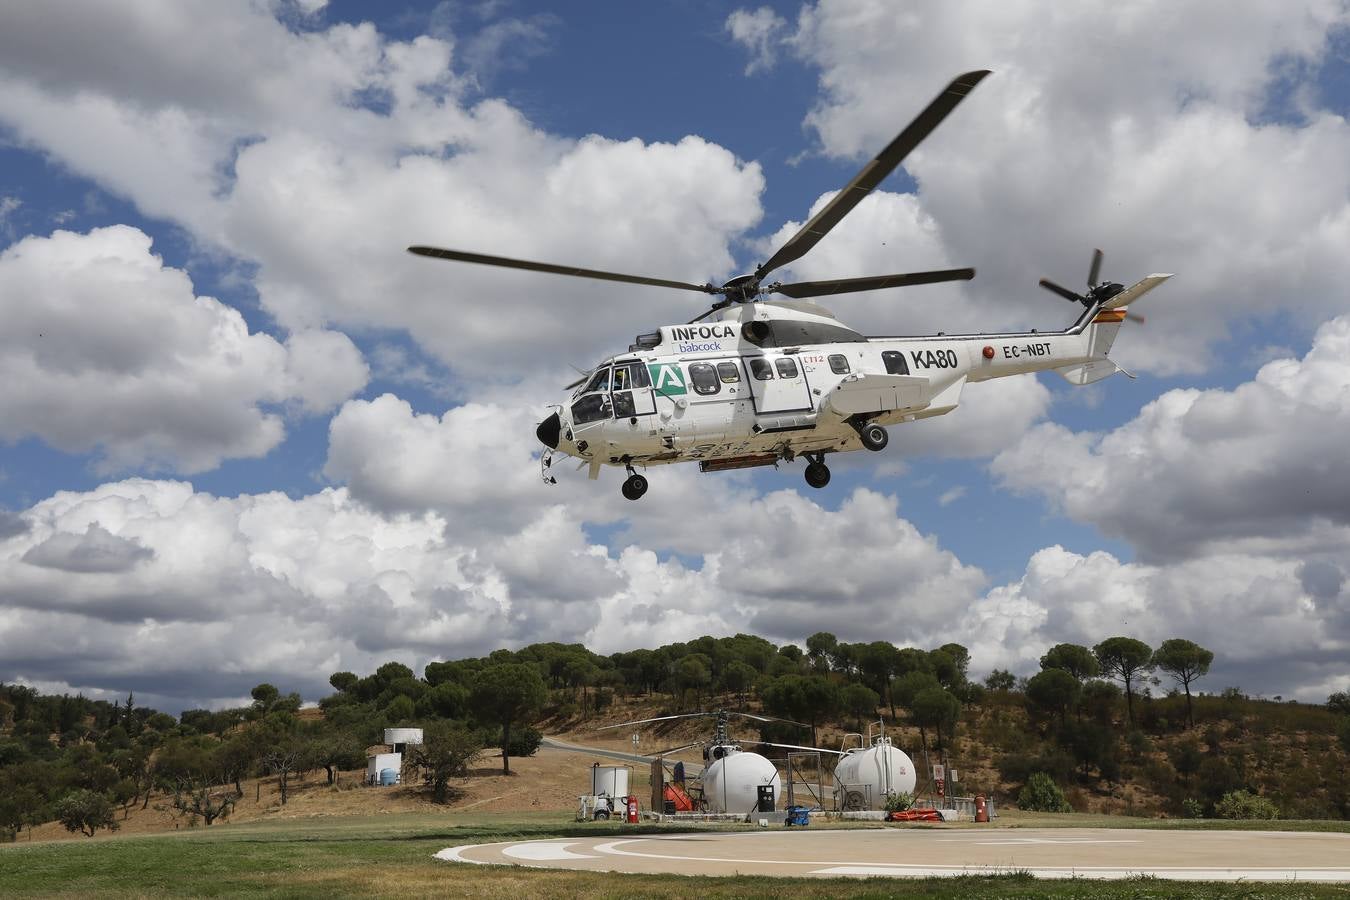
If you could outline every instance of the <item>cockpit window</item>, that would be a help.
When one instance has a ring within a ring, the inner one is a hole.
[[[598,391],[604,391],[609,389],[610,367],[607,365],[596,371],[584,388],[582,392],[587,393]]]
[[[617,363],[614,369],[612,389],[616,391],[627,390],[638,388],[650,387],[650,376],[645,364],[639,362]]]
[[[578,426],[611,417],[611,408],[610,395],[606,393],[588,393],[573,403],[571,408],[573,424]]]

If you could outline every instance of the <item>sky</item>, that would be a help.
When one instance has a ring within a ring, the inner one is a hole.
[[[541,641],[582,642],[599,653],[745,631],[798,644],[814,631],[925,648],[956,640],[972,649],[972,675],[1002,668],[1029,675],[1048,646],[1128,634],[1150,643],[1188,637],[1217,654],[1203,688],[1318,701],[1350,684],[1350,2],[1036,2],[841,0],[742,6],[705,0],[550,5],[509,0],[372,4],[331,0],[66,0],[0,6],[0,680],[109,698],[127,693],[166,710],[235,704],[262,680],[318,700],[331,672],[466,656]],[[1104,277],[1128,284],[1153,271],[1176,275],[1141,303],[1111,354],[1131,374],[1078,389],[1049,373],[969,386],[954,414],[892,429],[887,451],[836,456],[826,490],[807,488],[799,466],[703,475],[690,465],[654,468],[643,500],[624,501],[617,468],[592,483],[565,463],[543,484],[533,428],[576,375],[645,333],[703,310],[682,292],[431,261],[404,252],[416,243],[689,281],[723,281],[762,262],[958,73],[993,70],[939,129],[809,254],[781,273],[783,281],[974,266],[974,281],[839,297],[829,304],[844,323],[872,335],[1064,328],[1076,311],[1035,282],[1084,283],[1093,247],[1105,250]]]

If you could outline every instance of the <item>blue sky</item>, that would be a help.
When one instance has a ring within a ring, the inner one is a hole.
[[[892,4],[854,0],[738,7],[722,3],[549,5],[509,2],[380,5],[279,0],[234,6],[131,4],[116,22],[93,5],[75,31],[39,8],[0,15],[0,305],[13,324],[0,363],[13,389],[0,426],[1,678],[93,693],[134,688],[169,706],[225,702],[265,679],[320,693],[328,671],[478,652],[543,639],[582,640],[602,651],[754,628],[781,642],[824,628],[849,639],[969,643],[978,669],[1030,669],[1055,641],[1190,636],[1218,652],[1215,680],[1314,699],[1344,687],[1350,610],[1336,437],[1350,437],[1350,377],[1338,349],[1350,324],[1346,240],[1350,235],[1350,15],[1344,2],[1305,2],[1294,12],[1090,4],[1048,15],[1034,4]],[[1174,271],[1112,353],[1137,375],[1076,390],[1052,375],[974,386],[952,416],[894,430],[887,453],[840,459],[827,490],[806,489],[797,468],[709,476],[659,469],[642,504],[626,505],[612,472],[595,485],[567,466],[557,488],[539,483],[531,427],[579,366],[698,311],[678,292],[553,280],[413,259],[402,248],[416,242],[690,280],[721,279],[753,267],[959,71],[995,70],[911,160],[792,271],[809,279],[972,264],[975,282],[834,302],[839,318],[874,334],[1063,326],[1074,310],[1034,284],[1041,275],[1076,286],[1099,245],[1112,281]]]

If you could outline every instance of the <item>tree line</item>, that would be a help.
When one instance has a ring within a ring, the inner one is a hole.
[[[1225,795],[1256,783],[1215,749],[1222,743],[1208,731],[1198,734],[1195,684],[1207,675],[1215,654],[1189,640],[1173,638],[1154,648],[1130,636],[1110,637],[1091,647],[1066,643],[1049,648],[1030,678],[997,669],[980,681],[969,678],[970,652],[956,642],[925,650],[881,641],[850,643],[820,631],[799,644],[777,645],[758,636],[709,637],[600,656],[579,644],[541,643],[478,657],[427,663],[420,676],[402,662],[388,661],[369,674],[331,673],[331,693],[316,700],[322,717],[301,715],[302,697],[265,683],[255,686],[248,706],[219,710],[189,709],[176,718],[138,705],[132,695],[125,702],[45,695],[20,685],[0,685],[0,836],[58,818],[71,831],[113,830],[137,803],[144,809],[152,802],[192,823],[224,820],[244,798],[243,780],[273,776],[283,805],[297,776],[322,770],[331,785],[340,771],[360,768],[385,727],[423,726],[426,744],[410,750],[406,766],[442,801],[485,747],[498,748],[507,775],[512,757],[533,753],[542,737],[533,726],[542,714],[562,719],[600,715],[618,696],[658,696],[671,713],[720,706],[756,710],[804,724],[818,747],[826,727],[859,731],[878,714],[917,730],[919,752],[956,753],[964,730],[1002,751],[997,764],[1003,781],[1027,785],[1037,774],[1061,786],[1097,789],[1120,782],[1123,768],[1143,772],[1144,744],[1175,732],[1186,736],[1166,746],[1173,798],[1178,809],[1188,799],[1211,814]],[[793,726],[766,722],[760,739],[800,744],[806,737]],[[1330,697],[1327,711],[1350,724],[1350,701],[1344,693]],[[1179,707],[1153,693],[1165,676]],[[1350,748],[1350,725],[1343,725],[1340,743]]]

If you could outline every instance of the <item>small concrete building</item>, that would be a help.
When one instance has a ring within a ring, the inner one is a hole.
[[[385,728],[384,733],[384,743],[390,745],[393,751],[399,753],[405,753],[408,746],[419,745],[423,744],[423,728]]]
[[[402,753],[391,752],[393,753],[377,753],[369,754],[366,778],[366,784],[378,786],[382,784],[381,773],[387,770],[392,770],[394,774],[393,784],[401,783]]]

